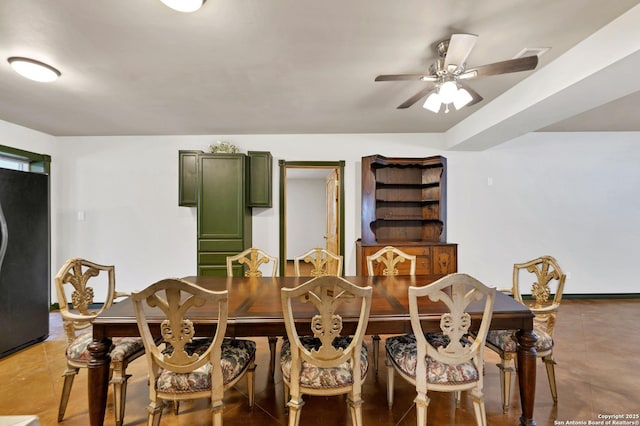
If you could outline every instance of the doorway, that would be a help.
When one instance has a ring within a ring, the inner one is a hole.
[[[345,161],[332,162],[316,161],[288,161],[280,160],[280,240],[279,267],[281,276],[294,275],[287,272],[287,263],[313,247],[323,247],[339,255],[344,255],[344,186],[343,177]]]

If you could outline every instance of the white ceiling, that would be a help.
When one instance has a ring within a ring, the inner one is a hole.
[[[175,12],[156,0],[1,0],[0,11],[0,119],[57,136],[333,133],[442,133],[446,148],[483,149],[529,131],[640,131],[640,81],[635,70],[640,66],[640,0],[509,0],[320,0],[208,0],[200,11],[190,14]],[[485,99],[479,104],[446,114],[434,114],[421,108],[421,101],[405,111],[395,108],[425,85],[420,81],[373,82],[377,74],[424,72],[435,59],[434,44],[454,33],[464,32],[480,35],[467,63],[471,67],[513,58],[524,48],[550,47],[535,71],[473,79],[468,83]],[[11,56],[26,56],[51,64],[63,72],[58,82],[45,84],[28,81],[14,73],[5,59]]]

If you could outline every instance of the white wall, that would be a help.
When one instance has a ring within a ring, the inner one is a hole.
[[[315,247],[325,247],[326,215],[326,184],[324,179],[292,179],[288,178],[286,186],[287,197],[286,216],[287,225],[286,246],[286,254],[289,261]]]
[[[268,150],[274,155],[274,208],[253,210],[253,244],[277,255],[279,247],[278,174],[277,160],[300,161],[326,161],[345,160],[346,222],[345,272],[355,274],[355,240],[360,236],[360,158],[367,155],[418,157],[443,154],[448,160],[448,241],[459,243],[459,270],[472,274],[490,285],[503,286],[510,282],[512,264],[544,254],[554,255],[569,274],[566,293],[640,293],[634,279],[634,249],[640,245],[639,213],[640,171],[640,133],[630,133],[533,133],[483,152],[444,152],[437,149],[441,140],[439,135],[409,134],[367,135],[265,135],[130,137],[87,137],[57,138],[55,173],[59,182],[52,190],[57,204],[54,214],[54,270],[69,256],[83,256],[117,266],[118,287],[124,291],[139,289],[163,277],[194,274],[196,270],[196,209],[177,206],[177,150],[182,149],[204,149],[219,139],[235,143],[243,150]],[[78,220],[78,211],[85,212],[85,220]],[[18,143],[12,146],[30,149]]]
[[[511,282],[511,270],[505,265],[547,254],[555,256],[568,277],[565,292],[570,293],[614,293],[625,292],[640,293],[634,265],[640,239],[640,133],[594,133],[532,133],[487,151],[449,155],[449,200],[448,204],[449,240],[459,242],[460,270],[470,271],[482,280],[507,285]],[[493,179],[493,186],[488,186],[488,178]]]

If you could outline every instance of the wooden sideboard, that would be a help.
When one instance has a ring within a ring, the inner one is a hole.
[[[434,274],[443,276],[457,271],[457,244],[446,243],[446,158],[439,156],[420,158],[386,157],[379,155],[372,155],[362,158],[362,203],[361,238],[356,243],[356,270],[359,275],[368,275],[366,257],[388,245],[396,247],[408,254],[417,256],[416,274]],[[397,265],[400,274],[409,274],[409,263],[401,263]],[[381,273],[382,265],[373,265],[381,270],[373,270],[377,274]]]
[[[357,275],[368,275],[367,262],[366,257],[373,254],[382,248],[387,245],[393,245],[408,254],[416,256],[416,275],[446,275],[452,273],[457,272],[457,244],[447,243],[401,242],[396,242],[392,244],[382,243],[363,243],[360,239],[356,243],[356,271]],[[402,262],[397,265],[400,275],[405,275],[409,273],[409,262]],[[375,275],[381,275],[381,271],[375,269],[382,268],[383,264],[374,264],[374,269]]]

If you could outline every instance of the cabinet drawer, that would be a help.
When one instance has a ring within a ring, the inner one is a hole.
[[[433,273],[431,254],[427,256],[416,256],[416,275],[427,275]]]
[[[414,255],[418,257],[422,256],[426,257],[430,257],[431,255],[430,247],[426,246],[419,247],[411,246],[394,245],[394,248],[395,247],[404,252],[410,255]]]
[[[198,269],[198,275],[201,276],[217,276],[226,277],[227,275],[226,266],[199,266]]]
[[[238,253],[230,252],[199,252],[198,255],[198,265],[226,265],[226,260],[227,256],[232,256]]]
[[[244,249],[243,240],[239,239],[200,239],[198,242],[198,251],[202,252],[215,251],[235,252],[234,254],[238,253]]]

